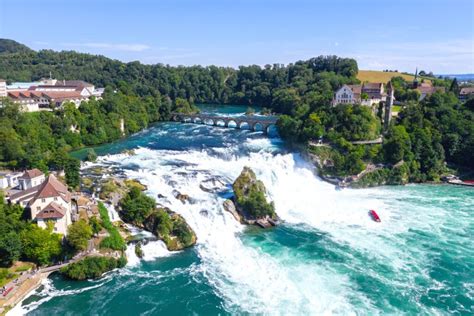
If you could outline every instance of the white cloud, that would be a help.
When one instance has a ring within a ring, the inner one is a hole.
[[[122,43],[121,44],[111,43],[90,42],[88,43],[62,43],[62,46],[69,47],[79,47],[94,48],[110,50],[119,51],[141,52],[150,49],[150,46],[144,44],[140,44]]]

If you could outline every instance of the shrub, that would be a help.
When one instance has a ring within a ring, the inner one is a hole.
[[[114,269],[123,267],[126,263],[126,258],[122,256],[120,259],[117,259],[109,257],[103,257],[96,256],[85,258],[75,263],[70,264],[67,266],[62,268],[60,272],[67,277],[74,280],[82,280],[94,278],[98,278],[106,272],[110,271]]]
[[[126,250],[126,245],[124,240],[120,234],[117,228],[112,224],[108,215],[108,212],[103,203],[99,202],[98,209],[99,207],[99,213],[101,217],[102,221],[102,226],[109,232],[109,236],[102,240],[100,246],[103,248],[108,248],[114,250]]]

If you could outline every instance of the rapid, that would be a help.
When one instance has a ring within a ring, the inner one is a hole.
[[[182,215],[197,234],[198,241],[194,248],[180,252],[169,252],[161,241],[153,241],[143,247],[144,259],[137,258],[131,246],[127,251],[128,263],[127,268],[109,273],[101,280],[81,282],[67,281],[56,275],[9,313],[38,315],[53,314],[147,315],[158,314],[262,314],[266,315],[353,314],[423,314],[474,314],[474,248],[471,243],[474,232],[474,191],[469,188],[440,185],[413,185],[356,190],[348,189],[340,191],[317,177],[315,168],[298,153],[288,150],[278,137],[269,138],[257,132],[191,124],[160,123],[119,143],[102,146],[98,163],[117,166],[129,177],[138,180],[147,186],[147,193],[159,203]],[[276,211],[283,221],[281,226],[267,230],[241,226],[221,205],[232,194],[231,185],[244,166],[250,166],[267,187],[269,200],[274,201]],[[215,192],[206,192],[200,186],[211,178],[222,184]],[[205,110],[232,115],[239,114],[242,108],[232,107]],[[368,215],[369,209],[376,209],[383,222],[375,223]],[[187,195],[191,198],[185,204],[173,197],[176,191]],[[121,153],[124,149],[134,149],[133,155]]]

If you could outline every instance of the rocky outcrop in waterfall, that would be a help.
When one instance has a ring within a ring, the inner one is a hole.
[[[119,205],[121,218],[126,222],[135,225],[148,231],[154,234],[166,244],[168,250],[173,251],[180,250],[191,246],[196,243],[196,236],[194,232],[186,222],[183,217],[167,208],[161,207],[157,207],[155,199],[146,195],[137,187],[132,187],[128,193],[121,199]]]
[[[245,224],[254,224],[264,228],[275,226],[278,222],[278,217],[275,212],[273,202],[268,202],[266,196],[266,189],[262,181],[258,180],[252,169],[245,166],[241,173],[234,183],[233,186],[234,195],[233,200],[226,200],[224,203],[225,210],[231,213],[236,219]]]

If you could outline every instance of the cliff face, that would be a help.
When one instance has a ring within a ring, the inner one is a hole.
[[[271,220],[276,220],[277,216],[275,212],[273,202],[268,202],[266,196],[266,189],[262,181],[258,180],[254,172],[248,167],[244,167],[244,168],[239,176],[233,183],[235,211],[229,201],[226,201],[224,205],[225,209],[232,213],[236,219],[240,217],[240,221],[249,224],[257,223],[262,221]],[[236,210],[239,216],[236,216]]]

